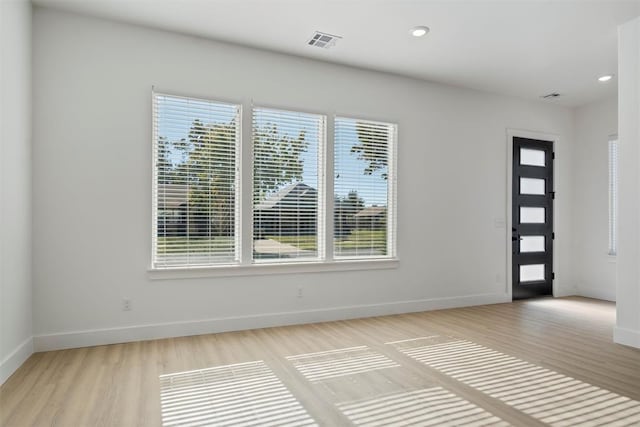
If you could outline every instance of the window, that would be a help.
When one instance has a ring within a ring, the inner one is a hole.
[[[335,258],[394,257],[394,214],[395,210],[393,156],[397,126],[391,124],[337,117],[335,121],[334,168],[334,231],[333,242]]]
[[[304,259],[316,259],[323,256],[322,246],[323,212],[321,177],[322,163],[320,154],[323,150],[325,138],[325,118],[321,115],[262,108],[254,108],[253,116],[253,261],[288,261]]]
[[[199,99],[186,98],[153,93],[153,152],[154,164],[153,189],[153,257],[152,264],[154,268],[192,267],[234,263],[239,260],[238,222],[239,188],[238,160],[240,136],[240,106]]]
[[[609,255],[617,255],[617,228],[618,206],[618,143],[617,138],[612,138],[609,142],[608,147],[609,169]]]
[[[337,261],[360,260],[386,260],[368,268],[393,268],[395,253],[395,154],[397,127],[392,124],[336,116],[331,140],[327,141],[327,115],[251,106],[251,135],[242,136],[242,105],[153,92],[152,270],[174,270],[175,274],[164,271],[157,276],[202,277],[203,268],[225,266],[250,267],[253,275],[280,267],[297,271],[310,269],[314,271],[361,269],[363,264]],[[219,269],[222,275],[244,274],[248,269]],[[283,264],[301,264],[293,270]]]

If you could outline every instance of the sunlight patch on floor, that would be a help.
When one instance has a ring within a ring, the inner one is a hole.
[[[597,325],[607,325],[615,322],[615,314],[614,303],[607,302],[599,300],[580,300],[557,298],[542,298],[536,299],[525,300],[520,303],[526,307],[530,307],[547,310],[557,315],[567,316],[569,318],[587,317],[589,321]]]
[[[388,426],[467,426],[506,426],[510,425],[492,414],[440,387],[423,389],[390,394],[374,398],[337,404],[338,408],[357,426],[377,427]]]
[[[366,346],[355,347],[289,356],[287,358],[301,374],[311,382],[316,382],[351,375],[400,366],[399,364],[383,355],[372,350]]]
[[[426,339],[394,345],[401,352],[445,374],[494,398],[498,399],[528,415],[552,426],[621,426],[640,425],[640,402],[627,398],[592,385],[468,341],[442,337],[438,339]]]
[[[161,395],[161,406],[163,426],[249,426],[308,426],[317,425],[304,408],[268,367],[263,361],[221,366],[205,369],[164,375],[160,375]]]

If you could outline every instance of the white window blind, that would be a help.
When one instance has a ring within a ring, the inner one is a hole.
[[[323,160],[321,155],[325,139],[325,116],[315,114],[260,108],[253,108],[253,261],[267,262],[272,261],[287,261],[307,259],[316,259],[323,256],[322,245],[322,229],[323,209],[320,173]]]
[[[609,141],[608,149],[609,167],[609,249],[609,255],[617,255],[617,233],[618,199],[618,142],[615,138]]]
[[[337,117],[335,121],[334,168],[334,232],[333,241],[335,258],[371,258],[395,256],[395,229],[394,224],[395,202],[395,189],[393,184],[395,179],[394,156],[396,133],[396,125],[392,124]]]
[[[239,260],[239,213],[238,171],[240,130],[240,106],[200,99],[189,98],[153,93],[153,153],[154,165],[153,188],[153,253],[152,260],[153,268],[185,268],[235,263]]]

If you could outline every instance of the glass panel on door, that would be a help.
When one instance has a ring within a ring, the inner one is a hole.
[[[520,177],[520,194],[527,195],[545,195],[545,180],[536,178],[526,178]]]
[[[542,167],[546,166],[545,157],[545,151],[541,150],[530,149],[524,148],[520,148],[520,164],[522,165],[537,166]]]
[[[545,280],[545,264],[534,264],[532,265],[520,265],[520,282],[524,282],[541,281]]]
[[[545,236],[520,236],[520,253],[542,252],[546,251],[545,250]]]
[[[541,207],[520,207],[520,224],[545,224],[545,208]]]

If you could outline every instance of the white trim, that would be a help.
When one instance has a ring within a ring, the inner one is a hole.
[[[360,121],[367,122],[380,125],[393,125],[399,128],[399,121],[397,118],[387,117],[383,119],[378,116],[372,116],[367,114],[363,114],[362,111],[356,112],[347,113],[343,111],[333,111],[334,117],[351,118]]]
[[[397,164],[398,158],[398,147],[399,143],[398,134],[398,124],[390,124],[393,130],[392,147],[390,147],[388,161],[387,160],[388,174],[387,229],[387,254],[393,257],[397,257],[398,237],[398,232],[397,228],[398,224],[397,217],[398,195],[397,187],[398,179],[397,174],[398,168]]]
[[[615,343],[637,348],[640,348],[640,331],[636,331],[626,328],[615,326],[613,332],[613,339]]]
[[[505,230],[506,252],[506,292],[512,300],[512,285],[513,281],[512,274],[512,229],[513,225],[512,198],[512,189],[513,181],[512,177],[513,167],[513,138],[518,137],[550,141],[553,143],[552,152],[557,153],[557,145],[560,139],[558,135],[526,130],[506,128],[507,139],[506,169],[507,173],[506,188],[506,226]],[[552,291],[554,297],[563,296],[559,284],[559,276],[557,273],[559,269],[559,258],[557,241],[558,237],[556,232],[556,238],[553,242],[553,268],[556,273],[555,280],[552,281]],[[553,171],[554,191],[558,190],[559,164],[557,157],[553,164]],[[559,212],[557,200],[553,204],[553,228],[554,232],[558,229],[559,217]]]
[[[33,337],[29,337],[19,345],[7,356],[0,362],[0,385],[4,384],[4,383],[34,352],[34,341]]]
[[[195,93],[187,92],[181,89],[179,90],[169,90],[159,89],[156,85],[151,85],[152,98],[156,94],[187,100],[192,99],[207,102],[213,102],[230,106],[242,105],[238,99],[234,99],[219,97],[214,94],[205,94],[204,96],[202,91]]]
[[[328,130],[329,116],[324,114],[318,130],[319,136],[317,158],[317,191],[316,230],[317,256],[322,260],[327,260],[328,236],[333,236],[333,228],[329,234],[327,227],[328,222],[333,222],[333,204],[329,207],[326,200],[333,198],[333,187],[329,188],[326,184],[328,166],[329,162],[333,166],[333,157],[330,162],[327,154],[327,148],[330,144]],[[333,174],[333,167],[330,173]]]
[[[240,137],[240,145],[239,174],[240,208],[239,213],[240,219],[238,232],[240,240],[240,254],[239,265],[246,266],[251,265],[252,261],[253,241],[253,165],[253,112],[254,106],[252,100],[244,100],[242,104],[242,123]]]
[[[578,296],[580,295],[576,286],[572,285],[565,287],[555,287],[554,285],[553,295],[551,295],[555,298]],[[557,280],[557,276],[556,274],[556,278]]]
[[[608,160],[608,211],[608,250],[607,252],[610,257],[615,257],[617,254],[618,240],[618,227],[617,229],[619,206],[619,156],[620,148],[618,137],[609,137],[607,144]]]
[[[256,109],[265,109],[284,112],[300,113],[305,114],[323,116],[326,121],[327,112],[322,109],[316,109],[315,107],[301,106],[292,106],[289,104],[284,104],[256,101],[256,99],[252,97],[251,102],[251,107],[252,111]]]
[[[615,302],[615,290],[606,289],[602,289],[586,288],[581,284],[580,284],[575,294],[577,296],[613,302]]]
[[[34,346],[36,351],[45,351],[146,340],[188,336],[280,326],[293,325],[407,313],[470,306],[510,302],[510,298],[503,294],[480,294],[468,296],[430,299],[411,301],[402,301],[390,303],[350,306],[303,311],[285,312],[212,319],[131,326],[127,327],[89,330],[34,336]]]
[[[230,265],[211,267],[193,268],[149,269],[148,276],[151,280],[218,277],[249,276],[271,274],[284,274],[313,273],[339,271],[356,271],[386,269],[394,269],[398,267],[399,259],[364,259],[362,260],[352,260],[325,262],[327,261],[260,263],[245,265]]]
[[[324,177],[321,181],[324,185],[323,200],[324,205],[323,218],[323,225],[324,235],[318,235],[318,241],[323,240],[324,248],[324,259],[328,262],[334,261],[334,242],[335,224],[334,213],[335,205],[334,200],[335,190],[334,186],[335,182],[334,176],[335,172],[335,115],[328,114],[325,122],[326,128],[324,150],[324,164],[320,166]]]

